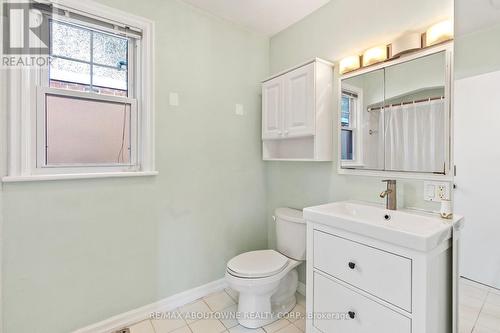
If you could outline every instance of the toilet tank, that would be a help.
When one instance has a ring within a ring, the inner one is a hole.
[[[275,215],[274,217],[276,225],[277,249],[280,253],[292,259],[302,261],[306,259],[306,224],[303,218],[303,212],[299,210],[288,208],[279,208],[275,211]]]

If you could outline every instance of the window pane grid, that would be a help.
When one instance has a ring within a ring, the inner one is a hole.
[[[128,96],[128,40],[124,38],[110,34],[100,32],[90,29],[56,21],[51,21],[51,40],[50,44],[52,62],[57,65],[51,65],[49,71],[49,86],[70,89],[75,88],[79,91],[89,91],[97,93],[124,96]],[[88,41],[84,38],[83,48],[87,54],[80,49],[80,40],[74,40],[68,43],[70,50],[65,49],[66,41],[57,40],[64,36],[70,39],[76,36],[88,36]],[[83,90],[78,86],[64,86],[59,83],[66,83],[80,85],[84,84],[88,87]],[[79,57],[73,57],[74,53]]]

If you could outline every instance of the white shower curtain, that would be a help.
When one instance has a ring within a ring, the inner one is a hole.
[[[444,100],[435,100],[431,101],[415,103],[403,105],[392,106],[385,109],[385,122],[386,126],[385,135],[385,169],[395,171],[440,172],[444,171],[445,155],[444,132],[445,104]]]

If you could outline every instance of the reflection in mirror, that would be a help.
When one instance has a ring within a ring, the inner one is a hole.
[[[447,116],[447,102],[445,94],[446,70],[446,55],[445,51],[408,61],[342,80],[341,111],[341,168],[396,171],[444,174],[449,156],[447,146],[448,131]]]
[[[350,168],[374,170],[384,170],[383,122],[383,114],[379,112],[367,112],[368,106],[375,107],[381,107],[384,103],[384,69],[375,71],[350,78],[342,81],[341,112],[341,155],[343,168]]]
[[[385,68],[385,83],[386,105],[384,109],[385,127],[385,169],[391,171],[402,171],[436,173],[444,173],[446,157],[445,126],[445,73],[446,63],[445,52],[436,54]]]

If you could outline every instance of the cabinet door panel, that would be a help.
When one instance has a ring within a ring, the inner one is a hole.
[[[314,82],[315,64],[313,63],[288,73],[285,77],[285,128],[284,135],[290,137],[299,136],[314,135],[315,125],[315,111]]]
[[[262,95],[263,101],[263,134],[262,132],[263,139],[270,139],[282,137],[283,131],[283,95],[284,91],[283,83],[283,79],[279,77],[264,83]]]
[[[339,284],[317,273],[314,273],[314,302],[313,307],[316,315],[322,314],[334,316],[330,318],[319,316],[315,317],[313,321],[313,325],[322,332],[327,333],[411,333],[411,319],[408,318]]]

